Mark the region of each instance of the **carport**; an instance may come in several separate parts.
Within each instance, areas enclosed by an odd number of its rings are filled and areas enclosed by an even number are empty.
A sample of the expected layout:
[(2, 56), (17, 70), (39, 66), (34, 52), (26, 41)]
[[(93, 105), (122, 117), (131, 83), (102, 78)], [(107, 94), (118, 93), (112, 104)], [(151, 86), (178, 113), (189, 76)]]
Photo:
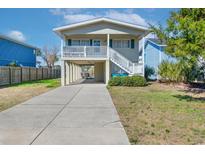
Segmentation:
[(64, 74), (65, 78), (63, 82), (66, 84), (64, 85), (68, 85), (82, 79), (82, 74), (81, 76), (82, 71), (81, 67), (86, 65), (90, 65), (94, 66), (94, 82), (99, 83), (99, 82), (103, 83), (107, 83), (109, 79), (110, 74), (109, 71), (109, 61), (105, 60), (66, 60), (64, 65), (65, 69), (63, 70), (65, 70)]

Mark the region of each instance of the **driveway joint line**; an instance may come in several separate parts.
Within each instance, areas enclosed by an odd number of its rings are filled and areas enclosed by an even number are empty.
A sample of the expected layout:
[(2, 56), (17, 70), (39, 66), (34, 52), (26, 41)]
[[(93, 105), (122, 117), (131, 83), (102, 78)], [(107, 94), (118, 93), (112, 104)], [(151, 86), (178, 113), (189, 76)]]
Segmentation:
[(81, 86), (79, 90), (75, 93), (71, 99), (62, 107), (54, 117), (55, 118), (51, 119), (51, 121), (43, 128), (31, 142), (29, 145), (32, 145), (35, 141), (48, 127), (58, 116), (66, 107), (69, 103), (70, 104), (71, 101), (76, 97), (78, 93), (82, 90), (83, 86)]

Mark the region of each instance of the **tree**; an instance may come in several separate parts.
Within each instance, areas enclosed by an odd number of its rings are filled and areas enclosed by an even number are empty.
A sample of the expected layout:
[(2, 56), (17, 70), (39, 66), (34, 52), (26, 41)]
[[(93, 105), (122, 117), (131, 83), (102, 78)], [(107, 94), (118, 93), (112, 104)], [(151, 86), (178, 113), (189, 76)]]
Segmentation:
[(205, 9), (190, 8), (187, 9), (180, 9), (179, 11), (175, 12), (171, 12), (171, 16), (170, 17), (167, 21), (167, 27), (164, 29), (160, 28), (160, 26), (151, 26), (152, 31), (156, 33), (157, 36), (167, 44), (167, 46), (165, 50), (165, 52), (177, 58), (180, 62), (184, 69), (182, 70), (185, 74), (187, 77), (186, 81), (190, 81), (193, 80), (194, 73), (198, 71), (195, 70), (200, 58), (201, 58), (205, 59)]
[(149, 24), (151, 31), (151, 33), (155, 33), (157, 36), (160, 42), (160, 43), (164, 44), (166, 41), (165, 42), (166, 37), (164, 36), (166, 36), (165, 31), (161, 24), (160, 25), (160, 22), (158, 26), (156, 26)]
[(46, 46), (44, 46), (42, 51), (41, 52), (40, 56), (41, 56), (46, 63), (48, 67), (53, 67), (55, 63), (55, 62), (59, 60), (58, 53), (59, 53), (59, 49), (58, 48), (54, 46), (50, 48), (49, 48)]

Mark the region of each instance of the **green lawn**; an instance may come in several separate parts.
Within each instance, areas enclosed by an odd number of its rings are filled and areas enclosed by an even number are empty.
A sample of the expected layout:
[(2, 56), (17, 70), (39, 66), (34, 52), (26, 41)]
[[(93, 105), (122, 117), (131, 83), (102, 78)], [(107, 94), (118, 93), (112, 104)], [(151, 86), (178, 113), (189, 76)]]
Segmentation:
[(0, 111), (2, 111), (11, 107), (15, 105), (25, 101), (33, 97), (41, 94), (57, 87), (60, 86), (60, 79), (50, 79), (46, 80), (42, 80), (27, 82), (23, 83), (5, 87), (0, 87)]
[(126, 131), (128, 135), (129, 139), (132, 144), (205, 144), (205, 100), (204, 102), (205, 95), (204, 93), (196, 94), (177, 89), (173, 87), (167, 86), (156, 83), (145, 87), (110, 87), (109, 90)]
[(58, 79), (46, 79), (48, 80), (43, 80), (31, 81), (18, 84), (15, 84), (9, 87), (32, 87), (35, 86), (33, 87), (42, 86), (49, 88), (54, 88), (59, 86), (60, 84), (60, 80)]

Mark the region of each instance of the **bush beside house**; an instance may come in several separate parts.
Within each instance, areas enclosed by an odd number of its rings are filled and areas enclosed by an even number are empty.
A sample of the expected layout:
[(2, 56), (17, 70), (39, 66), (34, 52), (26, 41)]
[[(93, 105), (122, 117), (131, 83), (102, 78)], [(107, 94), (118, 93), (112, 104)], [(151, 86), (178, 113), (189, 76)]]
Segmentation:
[(108, 85), (111, 86), (128, 86), (133, 87), (142, 86), (146, 86), (147, 84), (146, 79), (144, 77), (140, 76), (128, 76), (124, 77), (114, 77), (111, 79), (109, 81)]
[(145, 75), (144, 75), (146, 80), (149, 81), (147, 80), (151, 80), (151, 78), (150, 77), (155, 74), (155, 70), (154, 67), (146, 66), (145, 67)]
[(179, 64), (180, 63), (173, 63), (168, 61), (164, 61), (159, 65), (158, 69), (158, 73), (160, 76), (160, 81), (165, 82), (173, 82), (177, 83), (178, 82), (182, 82), (183, 80), (182, 70)]

